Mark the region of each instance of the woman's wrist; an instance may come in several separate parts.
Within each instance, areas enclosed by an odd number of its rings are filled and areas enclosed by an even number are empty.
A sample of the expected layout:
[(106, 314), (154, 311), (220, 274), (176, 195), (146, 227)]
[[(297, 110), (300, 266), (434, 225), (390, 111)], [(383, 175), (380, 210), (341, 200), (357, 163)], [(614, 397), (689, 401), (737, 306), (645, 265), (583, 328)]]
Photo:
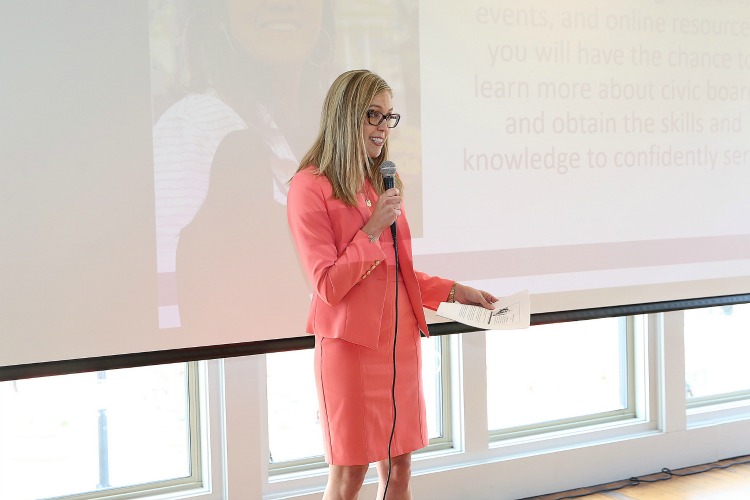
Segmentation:
[(370, 243), (375, 243), (379, 238), (379, 233), (372, 230), (365, 225), (361, 230), (368, 236), (368, 239)]

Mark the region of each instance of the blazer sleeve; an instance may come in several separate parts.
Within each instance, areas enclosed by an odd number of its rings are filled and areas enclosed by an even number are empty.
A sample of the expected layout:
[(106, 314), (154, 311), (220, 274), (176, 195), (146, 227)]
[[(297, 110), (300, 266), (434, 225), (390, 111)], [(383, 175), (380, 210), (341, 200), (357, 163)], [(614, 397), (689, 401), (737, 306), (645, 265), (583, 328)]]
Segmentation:
[(420, 287), (422, 298), (422, 302), (424, 307), (431, 310), (436, 311), (440, 303), (447, 300), (451, 288), (455, 282), (454, 281), (431, 275), (417, 271), (415, 271)]
[(361, 216), (356, 208), (331, 199), (330, 185), (326, 179), (313, 173), (308, 169), (297, 173), (291, 181), (288, 197), (287, 213), (290, 230), (302, 264), (308, 279), (318, 297), (327, 304), (333, 306), (339, 303), (354, 286), (369, 275), (386, 257), (379, 245), (370, 243), (368, 237), (360, 228)]

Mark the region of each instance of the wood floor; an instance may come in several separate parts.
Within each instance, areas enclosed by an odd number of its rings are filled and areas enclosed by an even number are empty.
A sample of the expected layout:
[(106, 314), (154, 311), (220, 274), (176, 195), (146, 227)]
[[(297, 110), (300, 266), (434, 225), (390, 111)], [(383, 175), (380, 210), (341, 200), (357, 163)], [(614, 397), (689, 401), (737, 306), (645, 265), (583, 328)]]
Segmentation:
[[(743, 456), (708, 464), (671, 471), (672, 477), (667, 472), (638, 477), (639, 483), (629, 480), (530, 498), (524, 500), (559, 500), (577, 498), (589, 500), (750, 500), (750, 456)], [(625, 487), (614, 490), (621, 486)]]

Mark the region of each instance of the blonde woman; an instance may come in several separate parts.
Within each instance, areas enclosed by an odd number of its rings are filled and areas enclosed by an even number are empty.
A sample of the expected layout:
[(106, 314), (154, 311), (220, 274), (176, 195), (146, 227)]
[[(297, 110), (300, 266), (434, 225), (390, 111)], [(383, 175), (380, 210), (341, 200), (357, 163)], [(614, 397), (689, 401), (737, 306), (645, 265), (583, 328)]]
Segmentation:
[[(388, 136), (401, 117), (392, 108), (392, 91), (382, 78), (366, 70), (344, 72), (333, 82), (323, 105), (319, 134), (290, 183), (287, 212), (290, 228), (300, 259), (314, 292), (306, 329), (316, 336), (315, 371), (329, 477), (324, 499), (356, 498), (370, 463), (376, 462), (379, 478), (378, 498), (392, 499), (410, 499), (411, 453), (428, 444), (425, 408), (421, 377), (420, 333), (429, 334), (422, 306), (434, 309), (443, 301), (456, 301), (490, 308), (497, 299), (488, 293), (441, 278), (414, 271), (409, 230), (401, 195), (403, 187), (398, 177), (394, 188), (386, 190), (379, 167), (388, 157)], [(398, 276), (396, 272), (396, 254), (389, 225), (397, 225)]]

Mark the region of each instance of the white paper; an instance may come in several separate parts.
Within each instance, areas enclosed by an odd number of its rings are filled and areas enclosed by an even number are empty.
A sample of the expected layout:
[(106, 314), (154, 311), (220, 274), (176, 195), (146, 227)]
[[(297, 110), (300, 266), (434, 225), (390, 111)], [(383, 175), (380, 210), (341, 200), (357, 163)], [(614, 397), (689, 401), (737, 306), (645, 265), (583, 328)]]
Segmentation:
[(530, 327), (530, 306), (528, 290), (524, 290), (510, 296), (504, 297), (493, 304), (494, 309), (490, 310), (479, 306), (442, 302), (439, 306), (437, 311), (438, 315), (470, 326), (487, 330), (521, 329)]

